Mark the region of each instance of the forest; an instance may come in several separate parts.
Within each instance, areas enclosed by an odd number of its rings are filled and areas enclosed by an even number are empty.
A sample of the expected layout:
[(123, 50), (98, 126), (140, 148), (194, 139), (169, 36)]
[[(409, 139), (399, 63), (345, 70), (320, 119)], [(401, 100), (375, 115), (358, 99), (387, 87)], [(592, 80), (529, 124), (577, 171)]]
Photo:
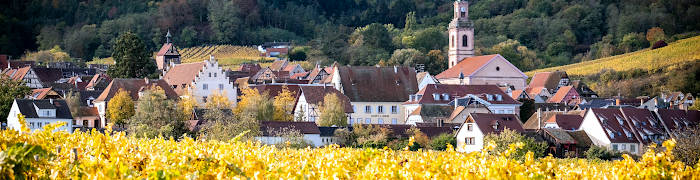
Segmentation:
[[(314, 63), (329, 64), (336, 61), (342, 64), (363, 65), (404, 65), (425, 64), (428, 71), (437, 73), (446, 68), (447, 35), (446, 28), (452, 17), (452, 0), (254, 0), (174, 0), (152, 1), (128, 0), (10, 0), (4, 4), (0, 13), (0, 52), (18, 58), (29, 52), (59, 48), (69, 54), (71, 59), (84, 62), (111, 56), (115, 38), (125, 31), (133, 32), (144, 41), (149, 51), (156, 51), (165, 40), (165, 34), (169, 31), (174, 35), (173, 40), (179, 48), (214, 44), (257, 45), (270, 41), (291, 41), (295, 46), (304, 46), (305, 59)], [(500, 53), (523, 71), (568, 64), (611, 56), (650, 47), (657, 40), (674, 40), (697, 35), (700, 30), (700, 0), (573, 0), (471, 0), (469, 15), (475, 26), (477, 54)]]

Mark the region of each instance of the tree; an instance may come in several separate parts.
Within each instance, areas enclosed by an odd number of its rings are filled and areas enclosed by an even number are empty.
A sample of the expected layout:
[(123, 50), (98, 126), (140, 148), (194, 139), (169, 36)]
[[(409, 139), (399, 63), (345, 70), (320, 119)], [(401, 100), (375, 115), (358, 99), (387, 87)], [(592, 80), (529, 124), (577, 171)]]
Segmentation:
[(425, 65), (425, 70), (429, 72), (434, 75), (436, 75), (446, 70), (448, 65), (447, 59), (444, 54), (441, 50), (430, 50), (427, 55), (428, 59), (428, 61)]
[(404, 29), (406, 31), (411, 31), (415, 29), (417, 24), (416, 18), (415, 15), (416, 13), (413, 11), (406, 14)]
[(278, 121), (291, 121), (293, 120), (293, 116), (292, 111), (294, 108), (295, 99), (292, 94), (293, 93), (289, 90), (287, 86), (283, 86), (281, 91), (276, 97), (275, 95), (273, 104), (274, 108), (274, 113), (273, 120)]
[(428, 58), (422, 53), (419, 51), (415, 49), (398, 49), (396, 50), (395, 50), (388, 62), (388, 64), (393, 65), (414, 66), (416, 65), (414, 64), (422, 64), (426, 62), (428, 62)]
[(80, 103), (80, 93), (78, 92), (69, 91), (65, 96), (64, 99), (66, 102), (70, 110), (71, 114), (74, 118), (82, 116), (80, 108), (81, 108)]
[(611, 160), (615, 158), (620, 158), (621, 154), (620, 153), (611, 151), (604, 147), (596, 146), (595, 145), (591, 147), (583, 154), (589, 159), (596, 159), (607, 160)]
[(31, 89), (25, 85), (24, 81), (16, 81), (9, 78), (5, 77), (5, 75), (0, 75), (0, 117), (2, 117), (2, 122), (6, 122), (8, 115), (13, 103), (14, 103), (14, 99), (19, 98), (23, 98), (31, 93)]
[(456, 140), (453, 134), (449, 133), (444, 133), (442, 134), (441, 134), (431, 140), (430, 145), (431, 149), (436, 150), (447, 150), (448, 146), (447, 147), (448, 144), (453, 146), (456, 145)]
[(629, 33), (623, 37), (621, 42), (620, 43), (620, 48), (624, 50), (626, 52), (630, 52), (638, 50), (644, 48), (648, 43), (646, 39), (644, 37), (643, 33)]
[(307, 46), (303, 47), (295, 47), (290, 51), (289, 55), (289, 59), (293, 61), (302, 61), (306, 60), (307, 56), (307, 52), (309, 51), (309, 47)]
[(659, 27), (654, 27), (649, 29), (648, 28), (646, 35), (646, 40), (650, 43), (650, 47), (651, 46), (658, 41), (665, 40), (666, 38), (665, 34), (663, 29)]
[(378, 23), (373, 23), (358, 29), (353, 33), (353, 37), (351, 37), (351, 44), (356, 45), (366, 46), (370, 48), (374, 48), (383, 49), (387, 51), (393, 51), (393, 46), (392, 39), (389, 33), (386, 28), (382, 25)]
[(86, 60), (94, 58), (94, 53), (99, 44), (99, 40), (97, 36), (97, 26), (94, 24), (82, 26), (79, 30), (73, 31), (71, 33), (67, 34), (64, 40), (64, 44), (67, 52), (68, 52), (74, 57), (78, 57)]
[(274, 107), (272, 102), (266, 93), (261, 94), (255, 89), (251, 88), (242, 89), (241, 101), (238, 104), (234, 110), (234, 114), (240, 119), (246, 119), (244, 120), (252, 119), (256, 121), (266, 121), (273, 120), (274, 112)]
[(676, 145), (673, 149), (673, 153), (674, 157), (689, 166), (695, 165), (699, 162), (700, 158), (700, 136), (697, 135), (700, 134), (700, 129), (699, 125), (694, 127), (690, 127), (680, 131), (676, 132), (676, 141), (677, 141)]
[(232, 105), (231, 101), (227, 98), (226, 93), (225, 91), (221, 92), (219, 92), (216, 90), (214, 90), (207, 99), (205, 106), (208, 109), (231, 109)]
[(110, 67), (108, 74), (114, 78), (143, 78), (152, 74), (156, 68), (154, 62), (151, 58), (151, 53), (147, 51), (145, 44), (140, 38), (133, 33), (127, 32), (118, 37), (115, 42), (113, 47), (112, 56), (114, 59), (116, 64)]
[(447, 36), (444, 31), (436, 27), (428, 28), (421, 31), (415, 33), (412, 43), (407, 45), (408, 47), (413, 48), (419, 50), (425, 54), (431, 50), (438, 50), (443, 49), (443, 47), (447, 46), (448, 40)]
[(209, 2), (208, 9), (209, 13), (208, 15), (209, 23), (213, 32), (212, 40), (219, 43), (233, 43), (235, 39), (233, 38), (238, 37), (241, 21), (239, 15), (240, 10), (237, 5), (234, 4), (233, 1), (221, 0), (213, 0)]
[(333, 93), (325, 94), (323, 102), (319, 106), (320, 115), (320, 119), (317, 123), (321, 126), (347, 126), (347, 116), (345, 113), (345, 108), (344, 104), (337, 95)]
[(106, 117), (112, 122), (119, 126), (126, 124), (127, 120), (136, 114), (134, 109), (135, 105), (131, 97), (128, 92), (123, 89), (119, 89), (112, 99), (108, 102), (107, 109)]
[(185, 118), (179, 113), (175, 113), (178, 109), (173, 101), (167, 99), (164, 90), (157, 86), (143, 92), (138, 102), (137, 108), (133, 117), (128, 120), (128, 133), (137, 137), (144, 137), (151, 138), (159, 136), (180, 138), (183, 134), (187, 133), (188, 129), (185, 123)]
[(198, 137), (202, 139), (227, 141), (243, 133), (242, 139), (243, 141), (252, 140), (255, 136), (259, 134), (259, 123), (254, 119), (240, 119), (233, 115), (231, 109), (207, 109), (203, 116), (204, 124), (199, 132)]
[(415, 127), (412, 127), (405, 131), (410, 136), (409, 140), (410, 142), (412, 137), (413, 143), (409, 142), (408, 146), (410, 151), (416, 151), (421, 148), (425, 148), (429, 149), (430, 141), (429, 137), (419, 129)]
[(533, 152), (535, 157), (542, 157), (548, 145), (544, 142), (536, 142), (534, 138), (526, 137), (515, 131), (509, 129), (505, 129), (504, 131), (498, 134), (489, 134), (484, 138), (484, 142), (487, 143), (493, 142), (496, 146), (492, 151), (492, 153), (502, 153), (509, 149), (509, 145), (517, 143), (523, 143), (523, 146), (510, 154), (510, 158), (511, 157), (518, 159), (524, 158), (527, 152)]
[(183, 94), (183, 96), (181, 96), (177, 103), (177, 106), (179, 110), (178, 112), (181, 112), (183, 116), (191, 116), (194, 110), (198, 105), (196, 100), (194, 96), (188, 88)]

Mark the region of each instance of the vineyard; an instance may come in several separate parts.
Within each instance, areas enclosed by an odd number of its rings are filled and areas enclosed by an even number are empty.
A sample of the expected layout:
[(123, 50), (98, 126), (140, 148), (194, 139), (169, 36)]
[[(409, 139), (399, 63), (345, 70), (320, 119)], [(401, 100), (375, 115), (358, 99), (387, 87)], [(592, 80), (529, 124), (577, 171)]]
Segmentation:
[[(510, 150), (500, 154), (490, 154), (486, 151), (466, 154), (454, 152), (451, 147), (446, 151), (395, 151), (388, 149), (357, 149), (332, 146), (316, 149), (295, 149), (263, 145), (255, 142), (240, 142), (235, 139), (225, 142), (188, 139), (175, 140), (171, 138), (139, 139), (106, 130), (105, 134), (97, 132), (51, 132), (61, 124), (52, 124), (27, 135), (11, 130), (0, 131), (0, 175), (6, 179), (223, 179), (404, 179), (695, 179), (700, 178), (700, 166), (694, 168), (673, 160), (670, 150), (676, 141), (665, 141), (666, 151), (656, 152), (649, 150), (637, 161), (625, 155), (623, 160), (609, 161), (593, 161), (582, 159), (557, 159), (550, 157), (535, 159), (530, 152), (523, 160), (510, 159), (508, 154), (523, 144), (511, 144)], [(491, 149), (495, 146), (491, 144), (485, 148)]]
[(214, 55), (221, 65), (225, 67), (232, 67), (244, 63), (265, 63), (269, 61), (271, 62), (275, 58), (265, 58), (261, 57), (259, 52), (256, 47), (243, 46), (221, 45), (204, 45), (206, 46), (201, 46), (186, 48), (179, 50), (181, 55), (182, 63), (198, 62), (207, 59), (209, 59), (210, 55)]
[(691, 38), (676, 41), (663, 48), (655, 49), (647, 49), (615, 56), (568, 65), (542, 69), (526, 72), (527, 76), (532, 76), (536, 72), (542, 72), (560, 70), (566, 71), (568, 75), (578, 75), (585, 76), (594, 74), (599, 72), (603, 69), (612, 69), (616, 71), (623, 71), (637, 69), (650, 70), (663, 68), (674, 65), (700, 60), (700, 36), (696, 36)]

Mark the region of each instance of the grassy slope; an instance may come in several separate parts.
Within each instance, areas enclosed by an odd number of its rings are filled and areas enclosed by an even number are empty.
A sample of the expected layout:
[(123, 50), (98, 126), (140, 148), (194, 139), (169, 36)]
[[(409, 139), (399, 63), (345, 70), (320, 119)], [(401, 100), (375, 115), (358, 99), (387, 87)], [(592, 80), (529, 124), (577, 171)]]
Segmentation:
[(562, 70), (566, 71), (568, 75), (575, 75), (582, 76), (591, 75), (597, 73), (603, 69), (613, 69), (617, 71), (625, 71), (635, 69), (646, 69), (644, 70), (656, 69), (687, 62), (700, 60), (700, 36), (696, 36), (691, 38), (676, 41), (665, 47), (653, 50), (647, 49), (615, 56), (609, 57), (573, 64), (555, 67), (540, 69), (527, 72), (525, 73), (531, 77), (536, 72)]

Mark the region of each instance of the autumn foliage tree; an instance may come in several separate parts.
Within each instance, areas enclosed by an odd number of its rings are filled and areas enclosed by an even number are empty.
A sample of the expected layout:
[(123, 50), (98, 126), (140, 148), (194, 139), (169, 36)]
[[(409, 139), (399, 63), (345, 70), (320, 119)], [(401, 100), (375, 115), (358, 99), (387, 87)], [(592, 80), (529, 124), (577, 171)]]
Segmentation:
[(191, 92), (192, 91), (187, 90), (182, 97), (178, 100), (177, 105), (179, 112), (181, 112), (184, 116), (188, 116), (192, 114), (194, 110), (198, 105), (196, 100), (195, 99), (195, 98)]
[(347, 116), (345, 113), (344, 104), (336, 94), (329, 93), (325, 96), (323, 101), (319, 108), (320, 114), (320, 119), (317, 123), (321, 126), (347, 126)]
[(214, 90), (207, 99), (207, 101), (205, 105), (207, 109), (231, 109), (232, 105), (231, 101), (227, 98), (226, 93), (225, 91), (221, 92)]
[(128, 119), (132, 117), (135, 113), (134, 107), (135, 107), (134, 102), (128, 92), (123, 89), (119, 89), (113, 98), (108, 102), (107, 111), (107, 118), (112, 122), (117, 125), (124, 125)]
[(179, 113), (175, 113), (178, 109), (173, 101), (174, 100), (168, 100), (163, 89), (159, 87), (154, 87), (145, 91), (139, 99), (137, 108), (134, 115), (128, 121), (128, 133), (137, 137), (146, 137), (151, 138), (159, 136), (180, 138), (185, 133), (187, 133), (188, 129), (185, 123), (185, 118)]
[(650, 46), (657, 42), (657, 41), (664, 40), (666, 37), (663, 29), (659, 27), (654, 27), (647, 30), (646, 37), (647, 40), (650, 44)]
[(295, 100), (294, 96), (287, 86), (283, 86), (281, 91), (276, 97), (275, 95), (273, 104), (274, 108), (274, 113), (273, 120), (278, 121), (291, 121), (293, 120), (293, 116), (292, 112), (295, 104)]
[(239, 120), (247, 119), (251, 119), (257, 121), (265, 121), (273, 119), (274, 109), (273, 103), (271, 102), (267, 93), (260, 93), (255, 89), (251, 88), (242, 89), (241, 100), (233, 111), (238, 116)]

